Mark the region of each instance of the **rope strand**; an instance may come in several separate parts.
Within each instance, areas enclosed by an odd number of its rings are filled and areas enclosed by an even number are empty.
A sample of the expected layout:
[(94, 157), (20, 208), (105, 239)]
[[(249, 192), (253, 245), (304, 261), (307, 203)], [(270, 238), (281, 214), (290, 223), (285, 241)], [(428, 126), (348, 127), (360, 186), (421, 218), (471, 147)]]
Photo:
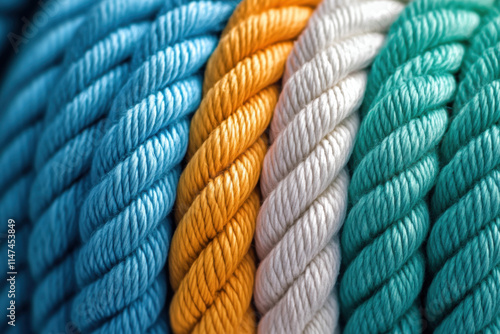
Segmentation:
[(203, 90), (204, 94), (200, 107), (193, 117), (188, 148), (188, 165), (180, 177), (176, 210), (178, 226), (174, 234), (169, 260), (170, 280), (175, 291), (170, 310), (171, 325), (175, 333), (239, 333), (255, 331), (255, 315), (250, 305), (255, 272), (255, 257), (250, 249), (261, 199), (256, 188), (267, 147), (267, 140), (264, 132), (271, 119), (272, 113), (277, 101), (279, 92), (277, 83), (283, 75), (286, 59), (292, 47), (292, 42), (301, 32), (318, 1), (308, 0), (245, 0), (237, 8), (231, 17), (218, 45), (207, 65)]
[[(17, 47), (21, 48), (10, 64), (0, 90), (0, 103), (2, 107), (0, 123), (0, 162), (6, 167), (0, 175), (0, 218), (3, 223), (0, 229), (1, 235), (7, 235), (8, 219), (15, 220), (15, 248), (9, 248), (8, 237), (2, 238), (0, 250), (1, 256), (1, 266), (6, 272), (17, 272), (15, 280), (15, 298), (9, 299), (10, 284), (2, 279), (0, 301), (3, 321), (0, 325), (0, 333), (28, 333), (33, 329), (41, 329), (36, 322), (31, 323), (30, 315), (31, 299), (34, 283), (29, 270), (36, 265), (28, 255), (28, 245), (32, 228), (29, 213), (29, 197), (32, 184), (35, 178), (34, 158), (36, 145), (43, 131), (43, 121), (50, 95), (57, 81), (61, 68), (60, 60), (67, 44), (81, 21), (89, 1), (73, 1), (70, 6), (63, 6), (55, 1), (47, 2), (45, 10), (50, 10), (50, 14), (44, 24), (38, 23), (36, 33), (29, 39), (24, 35), (25, 41)], [(7, 325), (10, 301), (15, 300), (15, 327)], [(14, 254), (15, 264), (13, 269), (7, 263), (8, 248)], [(38, 311), (39, 305), (33, 305), (34, 312)], [(48, 15), (40, 11), (37, 15)]]
[(497, 8), (485, 19), (482, 27), (471, 41), (471, 46), (464, 63), (462, 77), (453, 108), (454, 117), (442, 141), (440, 155), (444, 166), (439, 174), (432, 202), (432, 212), (437, 219), (431, 231), (427, 245), (427, 255), (433, 277), (427, 294), (426, 307), (427, 314), (435, 333), (458, 332), (462, 333), (477, 332), (491, 333), (500, 332), (500, 108), (500, 84), (500, 13)]
[(88, 13), (72, 39), (64, 55), (64, 63), (58, 82), (50, 99), (45, 117), (45, 128), (40, 138), (35, 156), (37, 175), (34, 181), (30, 198), (30, 214), (35, 223), (30, 239), (29, 254), (33, 276), (39, 283), (33, 297), (35, 307), (33, 311), (34, 326), (48, 332), (61, 332), (66, 330), (68, 324), (74, 325), (71, 318), (74, 297), (78, 291), (75, 264), (79, 250), (78, 221), (79, 211), (89, 189), (91, 160), (104, 130), (105, 120), (113, 99), (123, 84), (129, 72), (129, 59), (147, 25), (140, 20), (149, 19), (159, 8), (162, 1), (128, 0), (126, 5), (120, 0), (103, 0), (95, 5)]
[(160, 331), (165, 325), (160, 315), (166, 299), (166, 274), (162, 272), (168, 251), (172, 227), (168, 216), (174, 204), (177, 184), (180, 173), (179, 165), (187, 149), (189, 117), (200, 104), (202, 91), (202, 79), (200, 71), (217, 45), (218, 36), (236, 5), (236, 1), (172, 1), (166, 5), (146, 32), (131, 60), (132, 65), (130, 77), (114, 101), (108, 120), (107, 129), (93, 160), (91, 173), (94, 185), (82, 209), (80, 217), (80, 234), (84, 243), (76, 264), (78, 281), (82, 289), (74, 304), (73, 317), (82, 330), (105, 333), (140, 333), (148, 331)]
[(470, 38), (480, 22), (478, 10), (486, 9), (492, 1), (454, 0), (435, 1), (429, 0), (417, 0), (409, 5), (390, 29), (386, 45), (375, 60), (368, 82), (363, 109), (363, 118), (353, 153), (353, 174), (348, 193), (353, 204), (345, 222), (341, 240), (343, 257), (346, 267), (340, 285), (340, 302), (346, 322), (345, 333), (382, 333), (387, 332), (418, 333), (422, 332), (419, 298), (424, 278), (425, 266), (421, 247), (430, 227), (429, 210), (424, 199), (435, 183), (439, 169), (436, 147), (444, 134), (447, 124), (446, 104), (453, 100), (456, 89), (455, 73), (459, 68), (465, 51), (462, 43)]
[(258, 217), (256, 232), (256, 250), (261, 260), (256, 277), (255, 302), (262, 315), (258, 330), (264, 333), (324, 333), (338, 330), (338, 304), (336, 294), (333, 290), (340, 267), (340, 248), (337, 234), (345, 217), (349, 178), (345, 167), (350, 156), (359, 124), (357, 110), (361, 103), (366, 85), (366, 73), (362, 70), (372, 62), (384, 42), (384, 33), (404, 7), (398, 1), (347, 1), (325, 0), (311, 17), (307, 27), (296, 42), (287, 62), (283, 91), (280, 96), (271, 125), (272, 144), (265, 158), (261, 182), (261, 189), (265, 199)]

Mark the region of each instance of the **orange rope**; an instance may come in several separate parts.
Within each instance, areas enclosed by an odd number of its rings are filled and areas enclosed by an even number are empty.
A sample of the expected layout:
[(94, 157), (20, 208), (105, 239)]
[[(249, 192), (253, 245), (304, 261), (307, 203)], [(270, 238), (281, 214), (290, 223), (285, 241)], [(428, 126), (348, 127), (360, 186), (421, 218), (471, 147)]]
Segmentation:
[(254, 253), (250, 249), (260, 204), (260, 195), (256, 189), (267, 147), (267, 138), (264, 132), (270, 122), (279, 94), (279, 81), (283, 74), (287, 57), (292, 48), (293, 40), (300, 34), (313, 10), (320, 0), (244, 0), (232, 15), (217, 48), (207, 64), (204, 86), (204, 97), (192, 120), (188, 153), (189, 162), (179, 181), (176, 214), (178, 225), (173, 237), (169, 259), (170, 281), (175, 292), (170, 309), (171, 325), (175, 333), (244, 333), (256, 331), (255, 312), (250, 305), (252, 296), (256, 266)]

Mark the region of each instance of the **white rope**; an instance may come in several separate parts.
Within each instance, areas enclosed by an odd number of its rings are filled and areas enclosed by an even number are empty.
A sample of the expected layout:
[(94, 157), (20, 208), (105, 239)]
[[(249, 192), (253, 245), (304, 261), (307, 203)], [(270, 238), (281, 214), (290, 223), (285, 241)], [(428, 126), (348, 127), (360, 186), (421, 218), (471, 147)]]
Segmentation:
[(334, 289), (340, 266), (340, 251), (338, 233), (345, 218), (349, 178), (346, 167), (359, 125), (358, 110), (365, 92), (367, 77), (365, 68), (369, 66), (384, 43), (384, 33), (403, 8), (403, 4), (397, 1), (325, 0), (311, 17), (307, 27), (297, 41), (288, 60), (283, 81), (284, 85), (271, 125), (271, 146), (265, 158), (260, 188), (265, 199), (258, 217), (256, 233), (256, 250), (261, 262), (257, 271), (255, 294), (255, 303), (262, 316), (258, 332), (267, 333), (330, 333), (337, 330), (339, 312), (336, 294)]

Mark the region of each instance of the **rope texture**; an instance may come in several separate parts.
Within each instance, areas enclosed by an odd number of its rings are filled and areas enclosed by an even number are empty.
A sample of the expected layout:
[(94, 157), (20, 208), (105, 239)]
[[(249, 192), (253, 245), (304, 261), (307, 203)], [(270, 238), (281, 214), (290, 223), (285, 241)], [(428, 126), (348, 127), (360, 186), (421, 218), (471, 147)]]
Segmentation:
[(341, 237), (342, 254), (346, 266), (341, 282), (339, 295), (343, 314), (346, 321), (344, 333), (418, 333), (422, 332), (419, 298), (424, 278), (425, 266), (421, 245), (426, 238), (430, 225), (429, 210), (425, 200), (428, 193), (435, 183), (439, 169), (436, 147), (441, 140), (447, 125), (446, 104), (453, 100), (456, 90), (455, 72), (459, 69), (465, 52), (462, 42), (469, 39), (481, 20), (477, 12), (491, 4), (492, 0), (417, 0), (408, 6), (389, 31), (386, 45), (375, 60), (368, 82), (362, 114), (363, 118), (352, 156), (354, 170), (348, 194), (353, 205), (346, 219)]
[(500, 333), (500, 108), (500, 13), (497, 7), (484, 21), (483, 25), (471, 42), (462, 71), (462, 77), (453, 108), (453, 119), (442, 141), (440, 157), (444, 166), (440, 172), (432, 200), (432, 213), (437, 219), (431, 231), (427, 245), (427, 253), (432, 279), (427, 295), (426, 312), (435, 333)]
[(218, 37), (236, 5), (236, 1), (174, 1), (166, 1), (162, 10), (143, 36), (131, 60), (131, 74), (114, 101), (108, 119), (106, 132), (97, 150), (92, 163), (91, 176), (94, 184), (82, 208), (80, 218), (80, 235), (84, 243), (76, 264), (77, 278), (82, 290), (74, 302), (73, 319), (83, 332), (118, 333), (164, 332), (166, 325), (160, 314), (165, 304), (167, 291), (167, 277), (162, 270), (166, 261), (172, 230), (169, 214), (174, 204), (181, 163), (187, 149), (190, 116), (200, 104), (202, 93), (202, 77), (200, 71), (217, 45)]
[(255, 256), (250, 249), (261, 198), (256, 188), (267, 147), (267, 140), (264, 132), (269, 123), (278, 98), (279, 90), (277, 83), (283, 74), (287, 57), (291, 50), (293, 41), (305, 26), (318, 0), (245, 0), (237, 8), (231, 17), (218, 45), (207, 65), (204, 84), (204, 97), (192, 120), (188, 151), (188, 163), (180, 178), (176, 208), (176, 219), (178, 226), (174, 234), (169, 258), (170, 280), (175, 292), (170, 309), (171, 325), (175, 333), (232, 333), (254, 332), (256, 328), (255, 313), (250, 305), (255, 277)]
[(4, 0), (0, 2), (0, 34), (1, 38), (0, 43), (0, 57), (7, 49), (7, 48), (12, 46), (11, 38), (18, 38), (19, 36), (16, 31), (18, 27), (16, 27), (17, 23), (21, 21), (20, 15), (25, 11), (28, 6), (30, 1), (26, 0)]
[(404, 7), (402, 3), (395, 1), (372, 1), (326, 0), (319, 5), (289, 56), (283, 81), (284, 86), (274, 113), (270, 133), (273, 143), (265, 157), (261, 181), (261, 190), (265, 200), (258, 216), (255, 240), (257, 253), (261, 261), (256, 276), (255, 303), (262, 316), (258, 330), (263, 333), (324, 333), (338, 331), (339, 306), (334, 288), (340, 268), (340, 247), (338, 234), (345, 217), (349, 179), (346, 164), (351, 154), (359, 124), (358, 108), (361, 104), (366, 86), (367, 76), (364, 68), (370, 65), (384, 43), (386, 31)]
[(78, 220), (80, 209), (89, 189), (91, 159), (103, 133), (105, 119), (114, 97), (122, 86), (129, 72), (128, 60), (137, 46), (137, 42), (147, 26), (142, 20), (153, 17), (162, 4), (162, 0), (104, 0), (97, 3), (85, 17), (82, 24), (77, 30), (65, 52), (63, 69), (49, 100), (44, 129), (39, 141), (35, 157), (36, 175), (30, 197), (30, 215), (35, 224), (30, 238), (29, 253), (31, 272), (38, 283), (33, 298), (33, 328), (42, 332), (63, 332), (76, 326), (71, 320), (72, 303), (78, 289), (75, 268), (75, 263), (79, 249)]
[[(56, 1), (46, 3), (45, 12), (50, 13), (45, 23), (37, 25), (37, 33), (27, 40), (9, 66), (0, 90), (0, 104), (2, 108), (0, 119), (0, 161), (5, 167), (0, 176), (0, 218), (3, 223), (0, 232), (3, 236), (7, 234), (7, 221), (12, 218), (15, 222), (15, 247), (8, 248), (7, 238), (1, 238), (0, 253), (0, 263), (4, 274), (13, 271), (17, 272), (15, 286), (16, 327), (7, 326), (9, 302), (8, 293), (10, 286), (4, 278), (0, 284), (0, 305), (4, 321), (0, 324), (0, 333), (25, 333), (30, 331), (30, 300), (34, 285), (29, 272), (28, 242), (31, 231), (31, 223), (29, 215), (29, 194), (35, 175), (33, 161), (37, 141), (39, 140), (43, 126), (43, 119), (48, 101), (48, 97), (54, 86), (61, 67), (60, 60), (65, 48), (76, 28), (81, 22), (82, 13), (88, 5), (88, 1), (75, 1), (69, 6), (62, 6)], [(15, 251), (15, 269), (9, 268), (7, 262), (8, 249)]]

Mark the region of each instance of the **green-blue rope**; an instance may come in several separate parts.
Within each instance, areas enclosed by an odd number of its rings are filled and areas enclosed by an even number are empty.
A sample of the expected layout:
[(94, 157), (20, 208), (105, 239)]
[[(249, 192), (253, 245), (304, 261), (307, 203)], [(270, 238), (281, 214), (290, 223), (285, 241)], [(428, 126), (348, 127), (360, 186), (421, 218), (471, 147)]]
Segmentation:
[(448, 120), (446, 105), (453, 100), (456, 90), (455, 74), (461, 65), (465, 51), (463, 42), (469, 40), (480, 23), (480, 12), (492, 4), (492, 0), (417, 0), (409, 5), (389, 31), (386, 44), (375, 61), (370, 75), (362, 113), (363, 118), (352, 158), (353, 174), (349, 192), (352, 207), (345, 223), (341, 241), (345, 268), (340, 287), (340, 299), (345, 322), (345, 333), (420, 333), (422, 329), (421, 310), (418, 302), (424, 280), (425, 268), (424, 256), (421, 246), (427, 236), (430, 226), (429, 208), (426, 202), (427, 194), (435, 184), (439, 169), (437, 147), (445, 132)]
[(500, 12), (496, 10), (483, 19), (482, 27), (473, 38), (462, 68), (462, 76), (453, 108), (453, 118), (441, 144), (440, 157), (444, 166), (440, 172), (432, 200), (432, 213), (436, 220), (432, 228), (427, 245), (427, 252), (430, 270), (433, 276), (427, 295), (426, 310), (430, 322), (436, 333), (500, 333)]

